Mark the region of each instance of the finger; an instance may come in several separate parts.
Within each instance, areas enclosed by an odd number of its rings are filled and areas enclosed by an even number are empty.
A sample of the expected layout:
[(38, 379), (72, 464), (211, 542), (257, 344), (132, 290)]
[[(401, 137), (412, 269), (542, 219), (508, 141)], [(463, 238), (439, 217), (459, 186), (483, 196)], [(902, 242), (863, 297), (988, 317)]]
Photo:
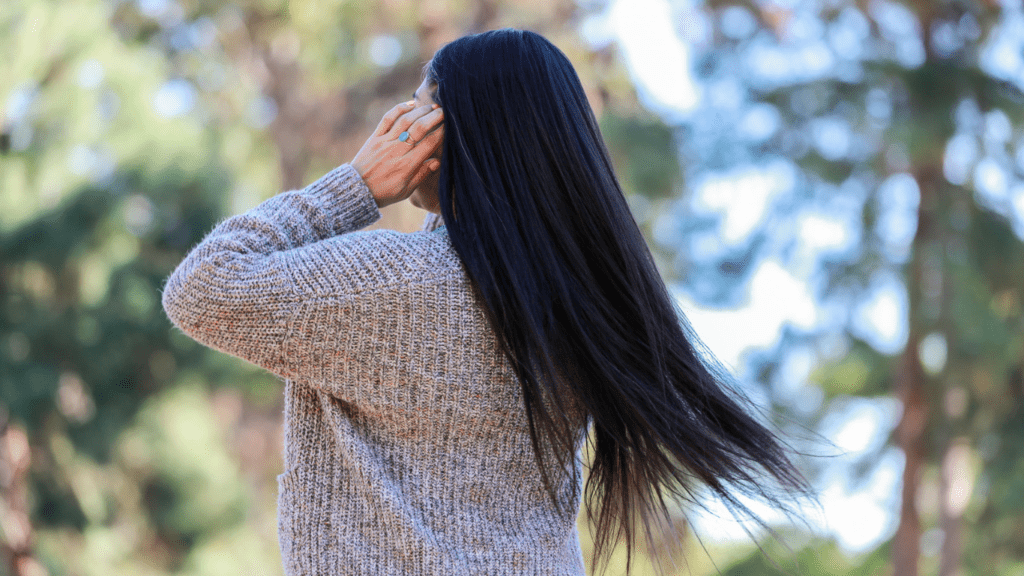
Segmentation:
[(422, 105), (406, 112), (399, 117), (392, 128), (392, 133), (398, 133), (409, 130), (410, 126), (421, 117), (431, 112), (432, 108), (432, 105)]
[(383, 116), (375, 132), (375, 135), (384, 135), (390, 130), (400, 116), (410, 110), (414, 105), (414, 101), (408, 101), (396, 105)]
[(415, 146), (407, 152), (407, 157), (410, 162), (417, 163), (422, 163), (434, 156), (443, 141), (443, 127), (438, 127), (426, 136)]
[(410, 134), (414, 142), (420, 142), (436, 126), (440, 124), (443, 119), (443, 113), (442, 109), (438, 108), (425, 115), (418, 118), (410, 127), (406, 129)]
[(428, 113), (432, 110), (432, 105), (422, 105), (411, 110), (407, 110), (398, 117), (390, 131), (396, 134), (408, 130), (411, 125), (418, 119)]
[(425, 162), (436, 150), (443, 140), (444, 131), (443, 124), (437, 127), (409, 150), (408, 157), (410, 162), (419, 163)]
[(407, 190), (412, 191), (419, 187), (428, 176), (439, 169), (440, 161), (436, 159), (430, 159), (421, 165), (410, 181)]

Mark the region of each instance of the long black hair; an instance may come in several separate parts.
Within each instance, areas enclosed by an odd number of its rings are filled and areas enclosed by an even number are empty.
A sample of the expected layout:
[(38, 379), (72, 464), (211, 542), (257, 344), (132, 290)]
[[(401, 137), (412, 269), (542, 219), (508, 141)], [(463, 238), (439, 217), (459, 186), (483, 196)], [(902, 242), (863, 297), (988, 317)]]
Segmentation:
[[(535, 32), (506, 28), (463, 37), (438, 49), (424, 71), (444, 112), (444, 139), (438, 183), (440, 209), (452, 244), (521, 383), (534, 452), (548, 493), (559, 508), (542, 460), (541, 438), (549, 442), (564, 470), (579, 436), (579, 423), (570, 418), (568, 406), (582, 407), (593, 426), (594, 449), (585, 494), (588, 521), (594, 519), (592, 503), (597, 485), (601, 490), (594, 559), (612, 555), (610, 547), (624, 530), (627, 543), (627, 575), (632, 554), (634, 521), (639, 513), (652, 553), (655, 541), (649, 528), (658, 508), (669, 524), (673, 523), (662, 496), (663, 487), (685, 501), (699, 503), (694, 489), (701, 485), (715, 493), (730, 510), (756, 518), (738, 497), (754, 495), (788, 513), (788, 497), (814, 495), (810, 485), (791, 461), (785, 444), (747, 412), (753, 405), (736, 393), (729, 375), (699, 341), (668, 292), (616, 178), (596, 120), (571, 62), (557, 47)], [(782, 490), (767, 488), (770, 479)]]

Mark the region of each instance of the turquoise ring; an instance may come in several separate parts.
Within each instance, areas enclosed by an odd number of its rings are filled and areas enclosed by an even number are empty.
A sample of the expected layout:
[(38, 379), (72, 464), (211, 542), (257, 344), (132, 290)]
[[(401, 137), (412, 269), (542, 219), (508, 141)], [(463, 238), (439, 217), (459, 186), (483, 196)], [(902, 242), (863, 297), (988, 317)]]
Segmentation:
[[(404, 142), (408, 140), (410, 135), (408, 131), (403, 131), (399, 136), (398, 140)], [(415, 144), (413, 142), (409, 142), (410, 146), (411, 145)]]

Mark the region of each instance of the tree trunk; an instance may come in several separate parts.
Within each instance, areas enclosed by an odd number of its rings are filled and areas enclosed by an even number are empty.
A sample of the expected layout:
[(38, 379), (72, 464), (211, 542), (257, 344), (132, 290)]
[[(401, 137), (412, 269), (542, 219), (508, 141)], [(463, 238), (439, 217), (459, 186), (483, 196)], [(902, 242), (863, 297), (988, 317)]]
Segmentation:
[(923, 325), (928, 319), (933, 294), (927, 288), (929, 251), (934, 247), (936, 198), (941, 171), (934, 167), (922, 167), (915, 175), (920, 191), (917, 228), (913, 242), (907, 278), (909, 336), (901, 358), (899, 371), (895, 379), (897, 396), (902, 402), (903, 412), (896, 429), (896, 441), (906, 457), (902, 481), (900, 519), (893, 543), (893, 556), (894, 576), (917, 576), (920, 553), (921, 526), (917, 501), (918, 487), (922, 467), (926, 459), (925, 435), (930, 411), (926, 393), (925, 375), (918, 354), (920, 342), (927, 328)]
[(927, 414), (927, 404), (924, 397), (923, 372), (916, 352), (921, 336), (912, 330), (901, 359), (901, 365), (896, 384), (899, 397), (903, 405), (903, 412), (896, 430), (897, 443), (906, 456), (902, 480), (900, 519), (893, 543), (893, 556), (894, 576), (917, 576), (921, 533), (919, 514), (916, 503), (920, 473), (925, 457), (923, 449), (923, 439)]

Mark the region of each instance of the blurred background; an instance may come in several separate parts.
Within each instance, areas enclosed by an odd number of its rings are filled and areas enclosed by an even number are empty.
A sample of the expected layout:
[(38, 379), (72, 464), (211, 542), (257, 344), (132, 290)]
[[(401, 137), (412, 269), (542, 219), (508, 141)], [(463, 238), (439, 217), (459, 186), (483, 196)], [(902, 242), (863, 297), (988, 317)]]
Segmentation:
[[(802, 463), (821, 493), (821, 509), (807, 509), (807, 526), (791, 525), (767, 510), (789, 548), (756, 531), (766, 556), (728, 515), (678, 507), (687, 528), (651, 553), (674, 559), (680, 575), (1022, 575), (1024, 562), (1024, 24), (1021, 1), (759, 0), (249, 0), (3, 0), (0, 17), (0, 575), (279, 575), (274, 476), (281, 472), (282, 384), (254, 366), (200, 346), (173, 329), (159, 306), (162, 283), (187, 251), (219, 221), (283, 190), (301, 187), (353, 156), (386, 109), (409, 97), (434, 49), (463, 34), (509, 26), (541, 32), (569, 55), (585, 85), (627, 196), (669, 286), (701, 337), (808, 457)], [(405, 202), (387, 207), (377, 227), (416, 231), (426, 213)], [(591, 530), (581, 515), (580, 538), (589, 563)], [(622, 573), (623, 547), (607, 574)], [(652, 574), (649, 558), (642, 558), (637, 574)]]

